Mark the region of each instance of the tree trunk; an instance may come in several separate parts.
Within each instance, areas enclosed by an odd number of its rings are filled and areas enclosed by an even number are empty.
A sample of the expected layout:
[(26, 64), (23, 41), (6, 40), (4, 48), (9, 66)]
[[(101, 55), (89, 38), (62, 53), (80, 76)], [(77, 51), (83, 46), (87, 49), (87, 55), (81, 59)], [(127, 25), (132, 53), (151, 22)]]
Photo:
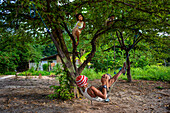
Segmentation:
[[(55, 46), (56, 47), (59, 54), (59, 56), (61, 60), (63, 65), (64, 65), (64, 69), (67, 73), (67, 76), (70, 83), (71, 84), (69, 85), (74, 87), (70, 88), (70, 93), (74, 92), (74, 96), (76, 97), (77, 93), (77, 87), (74, 81), (75, 81), (75, 77), (78, 75), (75, 71), (70, 59), (70, 57), (66, 48), (62, 47), (66, 45), (62, 43), (62, 44), (59, 45), (59, 43), (61, 43), (62, 37), (60, 37), (60, 42), (57, 42), (59, 40), (56, 40), (53, 36), (53, 34), (50, 34), (52, 40)], [(61, 34), (60, 36), (62, 36)], [(73, 54), (75, 54), (74, 52)]]
[(127, 64), (127, 76), (128, 82), (132, 82), (132, 79), (130, 69), (130, 63), (128, 51), (126, 51), (126, 55), (127, 61), (126, 60)]

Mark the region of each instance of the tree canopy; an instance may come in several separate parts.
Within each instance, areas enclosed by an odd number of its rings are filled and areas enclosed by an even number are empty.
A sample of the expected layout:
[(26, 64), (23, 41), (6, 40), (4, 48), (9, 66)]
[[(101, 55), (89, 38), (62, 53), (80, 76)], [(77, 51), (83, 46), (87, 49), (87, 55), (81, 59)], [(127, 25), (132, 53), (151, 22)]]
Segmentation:
[[(148, 0), (142, 1), (144, 0), (124, 0), (126, 1), (118, 0), (86, 0), (78, 1), (80, 0), (75, 0), (71, 2), (68, 0), (45, 0), (47, 1), (37, 0), (30, 1), (28, 0), (4, 0), (0, 6), (2, 21), (0, 25), (4, 28), (13, 28), (17, 29), (19, 27), (24, 30), (37, 40), (44, 40), (40, 43), (45, 43), (49, 41), (49, 36), (45, 29), (47, 27), (51, 33), (54, 39), (52, 39), (57, 49), (63, 64), (67, 67), (68, 75), (73, 78), (82, 72), (85, 67), (93, 58), (97, 48), (102, 44), (110, 44), (110, 48), (114, 44), (110, 42), (119, 41), (119, 44), (117, 47), (124, 47), (131, 48), (135, 40), (135, 47), (140, 40), (144, 40), (149, 43), (160, 40), (163, 40), (163, 46), (166, 41), (167, 37), (164, 39), (157, 34), (162, 33), (169, 34), (169, 16), (168, 18), (169, 11), (168, 4), (168, 0), (156, 1)], [(80, 43), (77, 48), (75, 44), (75, 40), (73, 37), (71, 32), (76, 22), (75, 13), (83, 13), (86, 25), (86, 28), (82, 32), (80, 39)], [(86, 60), (77, 68), (75, 64), (76, 49), (86, 49), (90, 52)], [(113, 24), (108, 27), (104, 25), (106, 19), (111, 15), (115, 15), (115, 19)], [(71, 62), (69, 50), (72, 50), (73, 56), (73, 62)], [(117, 40), (113, 39), (110, 41), (109, 37), (112, 33)], [(75, 46), (74, 45), (74, 49), (71, 45), (71, 38)], [(138, 34), (141, 36), (136, 39), (134, 36)], [(70, 44), (67, 43), (69, 40)]]

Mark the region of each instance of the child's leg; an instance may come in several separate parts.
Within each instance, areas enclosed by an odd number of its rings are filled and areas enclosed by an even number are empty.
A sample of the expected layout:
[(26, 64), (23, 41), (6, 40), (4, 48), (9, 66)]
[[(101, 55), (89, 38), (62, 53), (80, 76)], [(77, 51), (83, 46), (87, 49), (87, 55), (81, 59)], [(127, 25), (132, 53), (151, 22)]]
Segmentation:
[(118, 78), (122, 73), (125, 73), (126, 64), (124, 62), (123, 68), (115, 75), (110, 79), (109, 79), (108, 83), (108, 87), (110, 87)]
[(79, 36), (80, 34), (78, 30), (77, 29), (76, 34), (77, 40), (76, 45), (78, 45), (79, 41)]
[(76, 33), (77, 29), (73, 29), (72, 32), (72, 34), (75, 40), (76, 40), (76, 36), (77, 38)]

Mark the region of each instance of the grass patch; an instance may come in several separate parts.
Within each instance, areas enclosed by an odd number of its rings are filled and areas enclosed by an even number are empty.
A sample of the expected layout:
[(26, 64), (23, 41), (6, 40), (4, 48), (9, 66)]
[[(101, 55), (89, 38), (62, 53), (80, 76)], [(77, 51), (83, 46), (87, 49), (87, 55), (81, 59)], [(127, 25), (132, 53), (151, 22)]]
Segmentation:
[[(170, 67), (158, 66), (153, 65), (151, 66), (147, 66), (143, 68), (131, 68), (131, 71), (132, 79), (137, 80), (146, 80), (161, 81), (170, 81)], [(106, 74), (103, 72), (98, 72), (98, 73), (93, 69), (89, 69), (85, 68), (81, 74), (86, 76), (90, 79), (88, 80), (101, 79), (102, 74)], [(119, 71), (119, 69), (115, 70), (111, 70), (110, 69), (108, 73), (112, 75), (112, 76), (116, 74), (114, 72), (118, 73)], [(118, 78), (120, 79), (127, 80), (127, 75), (122, 75)]]
[[(161, 81), (170, 81), (170, 67), (158, 66), (153, 65), (151, 66), (147, 66), (143, 68), (131, 68), (131, 71), (132, 79), (137, 80), (146, 80)], [(128, 78), (124, 78), (127, 76), (122, 76), (119, 78), (126, 79)]]
[(83, 75), (87, 76), (89, 80), (100, 79), (103, 73), (101, 72), (97, 72), (99, 73), (95, 72), (95, 69), (90, 69), (86, 68), (82, 71), (81, 75)]
[(29, 75), (34, 76), (38, 76), (40, 74), (43, 76), (47, 76), (53, 74), (53, 72), (43, 71), (35, 71), (33, 72), (27, 71), (20, 73), (19, 76), (25, 76), (26, 74)]
[(15, 75), (17, 73), (15, 72), (6, 72), (4, 73), (0, 73), (0, 75)]
[[(151, 66), (147, 66), (143, 68), (131, 68), (131, 71), (132, 79), (137, 80), (145, 80), (162, 81), (170, 81), (170, 67), (158, 66), (153, 65)], [(98, 72), (98, 73), (94, 70), (96, 69), (90, 69), (86, 68), (82, 71), (81, 75), (83, 75), (87, 76), (89, 80), (100, 79), (103, 74), (108, 73), (106, 72)], [(21, 76), (25, 76), (26, 74), (26, 73), (33, 76), (38, 76), (41, 72), (42, 76), (55, 75), (56, 73), (56, 71), (50, 71), (52, 72), (44, 71), (38, 71), (28, 70), (28, 71), (20, 73), (19, 75)], [(118, 73), (119, 71), (119, 69), (115, 70), (115, 72), (114, 70), (110, 70), (109, 69), (108, 74), (115, 75), (115, 73), (114, 72)], [(14, 75), (17, 73), (15, 72), (7, 72), (3, 74), (0, 75)], [(127, 76), (126, 75), (122, 75), (118, 78), (120, 79), (127, 80)]]
[(159, 86), (155, 87), (158, 89), (165, 89), (163, 87)]

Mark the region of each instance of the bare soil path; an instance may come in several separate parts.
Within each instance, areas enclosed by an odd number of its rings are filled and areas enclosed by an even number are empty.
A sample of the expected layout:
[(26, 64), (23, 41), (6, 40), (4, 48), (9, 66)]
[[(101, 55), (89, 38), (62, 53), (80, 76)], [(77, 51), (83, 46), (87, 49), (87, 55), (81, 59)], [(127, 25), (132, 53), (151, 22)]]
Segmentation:
[(0, 80), (4, 80), (3, 79), (15, 77), (15, 75), (6, 75), (8, 76), (3, 75), (5, 76), (1, 75)]
[[(51, 85), (59, 85), (55, 78), (45, 77), (41, 79), (35, 78), (30, 78), (26, 79), (20, 76), (17, 80), (14, 78), (7, 78), (0, 81), (0, 113), (170, 113), (170, 84), (167, 82), (159, 82), (151, 81), (135, 80), (131, 83), (127, 83), (125, 80), (120, 80), (113, 86), (110, 98), (110, 102), (106, 103), (102, 102), (97, 102), (93, 101), (91, 106), (91, 101), (84, 98), (80, 99), (75, 99), (66, 101), (58, 100), (60, 99), (51, 100), (46, 97), (49, 94), (53, 93), (53, 90), (48, 87)], [(93, 81), (89, 81), (89, 83), (95, 86), (100, 85), (100, 80), (95, 80)], [(161, 88), (163, 89), (158, 89)]]

